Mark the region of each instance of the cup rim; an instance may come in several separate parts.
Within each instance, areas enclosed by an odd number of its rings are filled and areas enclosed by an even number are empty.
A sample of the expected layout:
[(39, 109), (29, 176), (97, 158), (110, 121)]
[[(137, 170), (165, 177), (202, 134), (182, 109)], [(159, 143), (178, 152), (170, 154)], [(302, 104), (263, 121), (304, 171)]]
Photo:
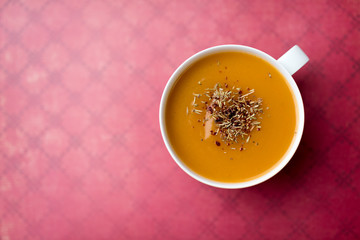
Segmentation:
[[(283, 169), (293, 156), (298, 147), (303, 133), (305, 118), (303, 102), (299, 89), (293, 78), (285, 68), (275, 59), (266, 53), (254, 48), (242, 45), (228, 44), (230, 45), (220, 45), (208, 48), (198, 52), (186, 59), (174, 72), (169, 79), (165, 87), (161, 98), (159, 110), (159, 120), (162, 137), (167, 149), (171, 156), (178, 166), (190, 176), (198, 181), (211, 186), (224, 189), (235, 189), (244, 188), (256, 185), (265, 181), (271, 178)], [(296, 134), (289, 148), (282, 158), (272, 169), (256, 178), (247, 181), (231, 183), (233, 182), (222, 182), (213, 180), (202, 176), (191, 169), (178, 157), (169, 140), (165, 125), (165, 114), (166, 102), (173, 86), (179, 77), (190, 65), (204, 57), (213, 54), (228, 51), (233, 51), (249, 53), (261, 58), (269, 63), (279, 71), (284, 76), (288, 83), (294, 96), (296, 104), (298, 122), (297, 123)]]

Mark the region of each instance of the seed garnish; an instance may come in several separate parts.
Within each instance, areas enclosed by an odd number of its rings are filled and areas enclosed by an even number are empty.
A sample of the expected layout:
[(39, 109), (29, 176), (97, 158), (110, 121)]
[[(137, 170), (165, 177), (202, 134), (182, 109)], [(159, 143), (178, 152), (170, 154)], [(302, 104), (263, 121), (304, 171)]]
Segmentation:
[[(194, 99), (193, 106), (197, 108), (196, 99), (202, 96), (207, 98), (206, 100), (200, 101), (203, 108), (214, 122), (217, 128), (211, 132), (211, 135), (219, 135), (222, 141), (226, 143), (237, 143), (241, 139), (247, 143), (250, 141), (251, 133), (255, 128), (258, 132), (261, 129), (260, 114), (263, 114), (262, 102), (262, 98), (256, 98), (252, 95), (256, 90), (248, 88), (245, 92), (239, 88), (234, 87), (236, 86), (229, 87), (227, 83), (223, 89), (221, 84), (217, 83), (213, 88), (207, 88), (203, 94), (194, 94)], [(192, 109), (194, 113), (199, 114), (203, 112), (202, 110)], [(215, 144), (220, 147), (220, 142), (216, 141)], [(242, 146), (239, 151), (246, 150)]]

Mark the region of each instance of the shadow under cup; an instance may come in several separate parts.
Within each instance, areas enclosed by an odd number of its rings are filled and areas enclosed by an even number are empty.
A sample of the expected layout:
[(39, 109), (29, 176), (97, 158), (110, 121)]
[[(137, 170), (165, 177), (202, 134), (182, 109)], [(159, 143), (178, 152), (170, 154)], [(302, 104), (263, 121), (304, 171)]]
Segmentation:
[[(288, 163), (295, 152), (300, 142), (302, 136), (304, 124), (304, 111), (303, 102), (298, 88), (293, 78), (283, 65), (266, 53), (250, 47), (238, 45), (222, 45), (206, 49), (192, 56), (179, 66), (170, 78), (165, 88), (161, 99), (159, 116), (161, 132), (166, 146), (173, 159), (188, 175), (205, 184), (216, 187), (234, 189), (247, 187), (255, 185), (267, 180), (277, 173)], [(279, 72), (289, 88), (295, 103), (296, 119), (295, 133), (287, 150), (280, 159), (266, 171), (261, 174), (244, 181), (234, 182), (228, 182), (215, 180), (210, 177), (206, 177), (200, 174), (195, 171), (185, 163), (184, 159), (181, 159), (171, 142), (167, 128), (166, 115), (166, 108), (171, 94), (182, 75), (192, 66), (200, 61), (209, 57), (210, 56), (228, 52), (243, 53), (254, 56), (263, 60), (269, 64)]]

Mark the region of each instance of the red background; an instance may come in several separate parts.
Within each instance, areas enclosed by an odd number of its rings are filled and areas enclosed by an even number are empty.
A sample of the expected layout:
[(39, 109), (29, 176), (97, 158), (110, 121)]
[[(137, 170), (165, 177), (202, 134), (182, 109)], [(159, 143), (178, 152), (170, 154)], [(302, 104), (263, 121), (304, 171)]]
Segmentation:
[[(230, 1), (169, 1), (165, 0), (141, 1), (102, 1), (74, 0), (59, 1), (39, 0), (8, 1), (0, 0), (0, 240), (31, 239), (290, 239), (360, 239), (360, 207), (359, 118), (360, 2), (356, 0), (338, 1), (331, 0), (323, 1)], [(248, 45), (264, 51), (277, 58), (296, 43), (309, 55), (310, 62), (294, 76), (303, 95), (306, 117), (303, 139), (294, 157), (284, 170), (270, 180), (257, 186), (240, 190), (220, 190), (197, 182), (185, 174), (170, 157), (162, 141), (158, 121), (158, 109), (163, 88), (171, 74), (181, 62), (199, 50), (212, 46), (227, 43)]]

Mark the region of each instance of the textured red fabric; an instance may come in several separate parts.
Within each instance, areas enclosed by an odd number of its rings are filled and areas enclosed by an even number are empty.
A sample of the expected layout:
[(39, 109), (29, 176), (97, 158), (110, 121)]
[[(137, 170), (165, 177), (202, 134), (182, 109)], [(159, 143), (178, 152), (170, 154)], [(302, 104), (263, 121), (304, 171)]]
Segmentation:
[[(0, 240), (41, 239), (237, 239), (360, 239), (360, 208), (359, 115), (360, 5), (358, 0), (336, 1), (280, 1), (234, 0), (196, 1), (192, 0), (176, 1), (154, 0), (117, 1), (113, 0), (97, 1), (1, 0), (0, 5)], [(229, 43), (248, 45), (264, 51), (277, 58), (297, 43), (309, 56), (310, 62), (294, 76), (303, 95), (306, 117), (304, 135), (298, 150), (286, 168), (273, 178), (257, 186), (240, 190), (221, 190), (199, 183), (188, 176), (174, 163), (163, 144), (158, 123), (158, 108), (163, 88), (171, 74), (181, 62), (199, 50), (216, 45)]]

